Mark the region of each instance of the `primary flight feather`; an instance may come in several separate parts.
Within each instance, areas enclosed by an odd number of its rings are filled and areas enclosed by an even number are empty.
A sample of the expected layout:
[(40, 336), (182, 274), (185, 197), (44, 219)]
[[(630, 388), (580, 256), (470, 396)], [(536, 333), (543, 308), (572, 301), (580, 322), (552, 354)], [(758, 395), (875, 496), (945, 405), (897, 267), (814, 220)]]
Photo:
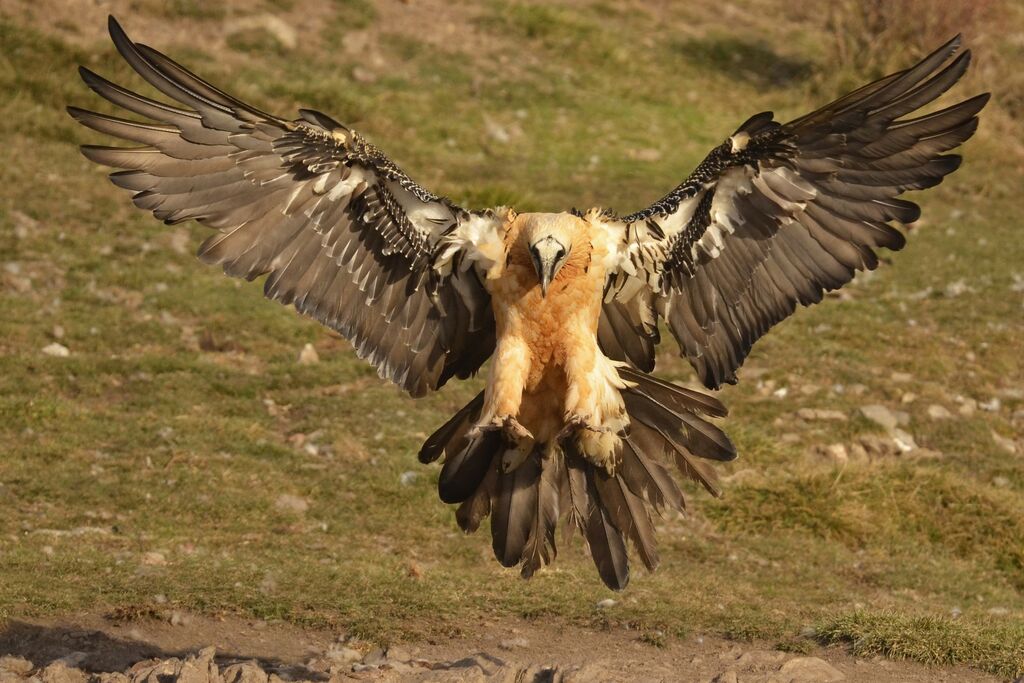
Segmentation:
[(876, 248), (901, 249), (905, 238), (890, 223), (916, 221), (920, 209), (899, 194), (933, 186), (959, 166), (960, 156), (945, 154), (973, 135), (987, 93), (925, 115), (914, 115), (950, 88), (965, 73), (970, 57), (955, 38), (910, 69), (882, 78), (806, 116), (780, 125), (769, 112), (754, 115), (708, 155), (691, 176), (653, 205), (624, 217), (605, 211), (519, 214), (506, 206), (473, 212), (423, 189), (361, 135), (319, 112), (301, 109), (296, 120), (281, 119), (236, 100), (149, 46), (132, 42), (112, 17), (108, 26), (116, 48), (133, 69), (174, 104), (143, 97), (81, 67), (84, 83), (108, 101), (148, 121), (129, 120), (69, 107), (70, 115), (95, 130), (142, 146), (129, 147), (82, 146), (89, 160), (120, 169), (109, 177), (140, 206), (169, 224), (193, 219), (218, 231), (200, 246), (199, 259), (250, 280), (266, 274), (264, 293), (338, 331), (386, 378), (419, 397), (455, 378), (468, 378), (490, 359), (486, 388), (423, 443), (421, 462), (444, 458), (438, 485), (441, 500), (456, 505), (459, 527), (472, 532), (489, 516), (495, 557), (528, 577), (555, 558), (557, 525), (564, 519), (581, 530), (603, 582), (619, 590), (629, 582), (628, 544), (651, 571), (659, 564), (651, 513), (683, 508), (683, 497), (669, 470), (672, 465), (716, 495), (720, 492), (711, 462), (732, 460), (737, 451), (711, 418), (727, 414), (718, 399), (650, 376), (662, 319), (707, 388), (732, 381), (754, 342), (780, 320), (877, 265)]

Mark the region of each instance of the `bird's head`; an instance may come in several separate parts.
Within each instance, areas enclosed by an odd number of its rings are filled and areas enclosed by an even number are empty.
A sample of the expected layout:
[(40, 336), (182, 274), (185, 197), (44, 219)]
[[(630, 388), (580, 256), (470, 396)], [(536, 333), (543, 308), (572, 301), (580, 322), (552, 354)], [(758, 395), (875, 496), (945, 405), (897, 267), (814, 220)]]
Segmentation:
[(580, 219), (568, 214), (521, 214), (520, 218), (526, 218), (523, 232), (532, 262), (540, 283), (542, 296), (546, 296), (548, 289), (558, 273), (569, 258), (573, 247), (573, 235), (578, 227), (576, 223)]

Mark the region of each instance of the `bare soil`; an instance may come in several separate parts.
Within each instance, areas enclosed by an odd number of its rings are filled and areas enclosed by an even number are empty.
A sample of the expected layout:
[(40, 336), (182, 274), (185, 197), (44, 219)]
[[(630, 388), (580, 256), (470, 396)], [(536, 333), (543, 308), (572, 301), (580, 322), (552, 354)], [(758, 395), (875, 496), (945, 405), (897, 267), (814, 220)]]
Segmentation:
[[(465, 626), (464, 635), (455, 637), (440, 636), (428, 642), (402, 643), (383, 650), (347, 638), (346, 634), (232, 617), (210, 617), (176, 614), (171, 620), (148, 618), (122, 622), (108, 615), (83, 614), (53, 619), (11, 620), (0, 632), (0, 656), (11, 655), (29, 660), (37, 673), (56, 663), (42, 679), (49, 680), (62, 665), (91, 674), (121, 672), (141, 681), (160, 662), (176, 681), (174, 666), (206, 647), (216, 647), (215, 663), (222, 668), (251, 660), (262, 670), (285, 681), (370, 680), (404, 681), (481, 680), (549, 681), (724, 681), (777, 683), (795, 681), (843, 681), (927, 683), (946, 681), (996, 681), (994, 677), (962, 667), (933, 667), (878, 658), (859, 659), (838, 648), (816, 648), (802, 655), (780, 651), (764, 643), (741, 643), (698, 635), (657, 646), (641, 640), (636, 632), (623, 629), (588, 630), (548, 621), (497, 620)], [(826, 662), (835, 672), (829, 675), (818, 660)]]

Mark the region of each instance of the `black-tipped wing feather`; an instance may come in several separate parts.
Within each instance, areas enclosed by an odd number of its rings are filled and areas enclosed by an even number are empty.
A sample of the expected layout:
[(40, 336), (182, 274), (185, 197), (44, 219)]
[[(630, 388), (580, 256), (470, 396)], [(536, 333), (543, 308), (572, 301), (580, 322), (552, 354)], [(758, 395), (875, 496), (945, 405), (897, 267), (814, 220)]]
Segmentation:
[(204, 242), (198, 254), (204, 262), (220, 264), (227, 274), (251, 280), (266, 273), (265, 294), (322, 322), (352, 341), (360, 357), (377, 366), (379, 373), (417, 396), (439, 387), (453, 376), (465, 377), (476, 371), (494, 348), (494, 323), (489, 297), (473, 268), (438, 273), (433, 267), (440, 241), (468, 222), (490, 218), (473, 215), (418, 186), (376, 148), (326, 115), (304, 109), (295, 121), (279, 119), (232, 98), (150, 47), (132, 42), (111, 17), (109, 31), (117, 49), (138, 74), (175, 103), (170, 104), (143, 97), (82, 68), (81, 77), (92, 90), (129, 113), (150, 119), (144, 122), (68, 108), (73, 118), (99, 132), (144, 146), (132, 148), (83, 146), (87, 159), (122, 170), (110, 175), (115, 185), (133, 192), (132, 202), (170, 224), (191, 219), (221, 231)]
[[(627, 322), (654, 306), (707, 387), (731, 383), (754, 342), (772, 326), (792, 314), (798, 304), (809, 305), (850, 281), (857, 270), (873, 269), (878, 264), (875, 248), (901, 249), (905, 239), (889, 222), (913, 222), (920, 214), (917, 204), (897, 198), (904, 192), (934, 186), (960, 165), (960, 156), (943, 154), (970, 138), (989, 95), (980, 95), (927, 115), (900, 119), (934, 101), (962, 76), (971, 58), (967, 51), (946, 64), (960, 44), (957, 37), (913, 67), (874, 82), (814, 112), (784, 125), (773, 121), (771, 113), (756, 114), (708, 156), (687, 180), (649, 208), (617, 220), (623, 232), (632, 266), (613, 275), (603, 314), (601, 342), (606, 353), (647, 371), (653, 367), (657, 330), (649, 323), (633, 325), (635, 339), (625, 339)], [(643, 280), (641, 289), (630, 282)]]

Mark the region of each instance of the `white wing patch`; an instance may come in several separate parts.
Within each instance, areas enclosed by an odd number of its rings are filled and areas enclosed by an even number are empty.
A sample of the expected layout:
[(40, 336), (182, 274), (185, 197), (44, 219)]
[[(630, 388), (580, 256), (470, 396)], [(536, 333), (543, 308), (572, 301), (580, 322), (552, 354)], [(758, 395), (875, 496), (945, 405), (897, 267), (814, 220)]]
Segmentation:
[(441, 238), (433, 268), (443, 275), (451, 274), (453, 267), (453, 259), (458, 252), (462, 251), (464, 255), (459, 268), (464, 271), (471, 267), (475, 267), (480, 275), (487, 279), (493, 279), (499, 276), (504, 266), (506, 254), (506, 248), (504, 240), (504, 227), (509, 221), (509, 210), (503, 206), (485, 214), (470, 214), (469, 218), (459, 223), (457, 227)]

